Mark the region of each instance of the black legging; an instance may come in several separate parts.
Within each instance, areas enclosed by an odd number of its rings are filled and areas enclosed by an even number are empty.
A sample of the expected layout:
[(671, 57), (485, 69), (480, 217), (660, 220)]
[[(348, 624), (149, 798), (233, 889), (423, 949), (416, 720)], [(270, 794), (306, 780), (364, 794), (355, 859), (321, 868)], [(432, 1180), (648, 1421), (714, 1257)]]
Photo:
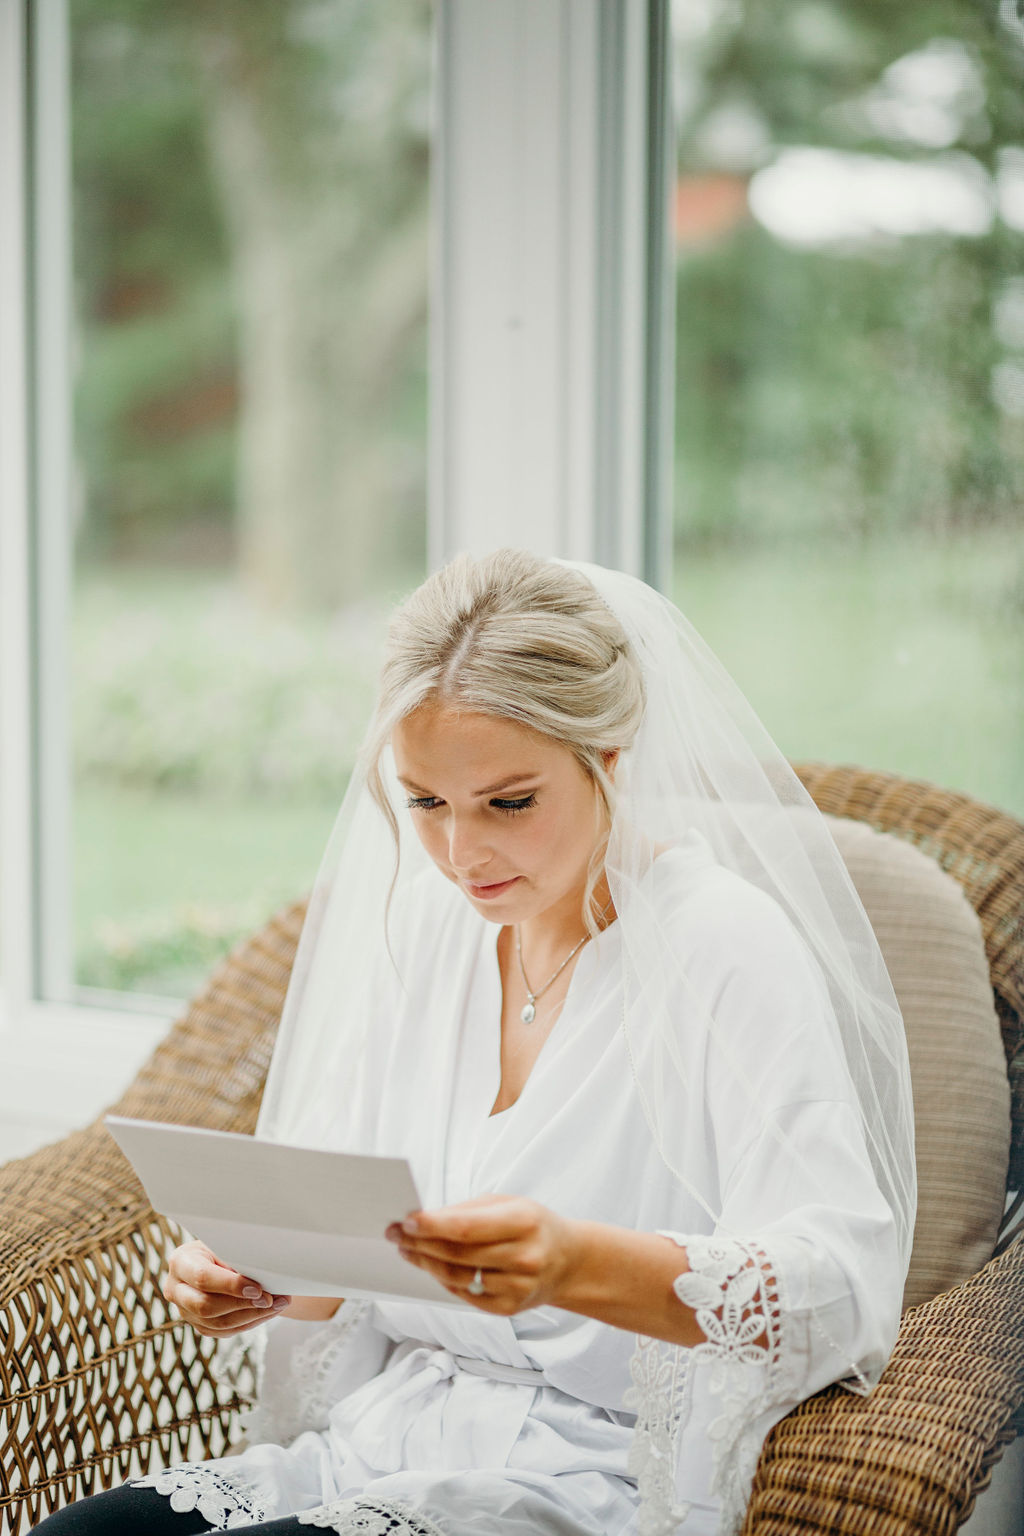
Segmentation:
[[(150, 1487), (135, 1487), (128, 1484), (80, 1500), (54, 1512), (33, 1528), (29, 1535), (54, 1536), (202, 1536), (214, 1528), (197, 1512), (178, 1513), (172, 1509), (170, 1499)], [(294, 1515), (267, 1522), (232, 1528), (257, 1536), (307, 1536), (310, 1527), (301, 1526)]]

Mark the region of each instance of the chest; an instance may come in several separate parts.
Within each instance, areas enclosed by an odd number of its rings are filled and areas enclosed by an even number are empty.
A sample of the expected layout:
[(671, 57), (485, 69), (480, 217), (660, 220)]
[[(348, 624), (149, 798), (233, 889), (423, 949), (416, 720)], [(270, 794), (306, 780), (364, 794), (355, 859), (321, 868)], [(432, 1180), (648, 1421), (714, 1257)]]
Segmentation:
[[(503, 1113), (517, 1103), (552, 1032), (558, 1027), (569, 994), (575, 967), (581, 957), (578, 951), (549, 978), (542, 975), (528, 980), (521, 955), (516, 948), (511, 930), (503, 929), (498, 937), (495, 952), (497, 992), (492, 988), (482, 994), (478, 1007), (481, 1012), (489, 1006), (495, 1007), (495, 1021), (499, 1035), (499, 1082), (496, 1096), (487, 1108), (490, 1115)], [(489, 958), (485, 950), (480, 957), (481, 968), (488, 968)]]
[[(398, 1005), (391, 1014), (387, 1035), (353, 1104), (358, 1133), (345, 1139), (354, 1149), (409, 1157), (423, 1204), (438, 1207), (491, 1192), (527, 1195), (568, 1215), (632, 1226), (692, 1228), (697, 1212), (679, 1213), (665, 1196), (678, 1189), (658, 1155), (637, 1090), (631, 1052), (623, 1027), (620, 956), (615, 925), (586, 947), (542, 1001), (553, 1000), (550, 1015), (540, 1008), (532, 1029), (518, 1017), (526, 994), (504, 981), (493, 930), (437, 932), (428, 963), (407, 973)], [(695, 1161), (705, 1160), (703, 1107), (696, 1100), (677, 1105), (681, 1125), (693, 1131)]]
[(492, 940), (490, 952), (482, 951), (466, 1001), (455, 1065), (439, 1195), (447, 1205), (488, 1192), (526, 1194), (566, 1214), (630, 1225), (643, 1191), (661, 1187), (663, 1170), (639, 1101), (623, 1029), (618, 963), (609, 943), (582, 951), (577, 970), (550, 1017), (539, 1011), (531, 1034), (518, 1016), (522, 1001), (511, 987), (504, 990)]

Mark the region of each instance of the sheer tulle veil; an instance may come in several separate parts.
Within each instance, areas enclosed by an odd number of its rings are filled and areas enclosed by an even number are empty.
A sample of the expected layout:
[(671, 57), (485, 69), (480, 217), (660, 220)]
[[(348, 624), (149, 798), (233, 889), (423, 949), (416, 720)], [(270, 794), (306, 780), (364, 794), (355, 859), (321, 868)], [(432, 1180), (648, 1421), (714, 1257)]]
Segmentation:
[[(913, 1232), (915, 1192), (912, 1104), (905, 1042), (898, 1005), (873, 931), (822, 816), (736, 686), (674, 604), (637, 579), (595, 565), (572, 563), (618, 620), (641, 666), (647, 704), (636, 737), (617, 765), (605, 868), (621, 932), (622, 1029), (644, 1115), (663, 1161), (708, 1216), (708, 1230), (719, 1230), (722, 1200), (719, 1189), (695, 1181), (683, 1158), (679, 1106), (690, 1099), (689, 1053), (679, 1050), (679, 998), (689, 983), (680, 970), (678, 941), (658, 907), (651, 871), (663, 849), (707, 844), (717, 862), (757, 888), (782, 910), (800, 939), (821, 990), (820, 1026), (843, 1053), (870, 1162), (895, 1224), (899, 1261), (893, 1266), (891, 1234), (878, 1260), (894, 1334)], [(369, 1000), (374, 974), (401, 958), (388, 956), (388, 913), (424, 888), (427, 859), (410, 828), (403, 794), (385, 757), (384, 779), (400, 830), (397, 875), (393, 832), (367, 789), (365, 765), (355, 772), (328, 845), (307, 912), (260, 1117), (260, 1133), (290, 1141), (344, 1146), (345, 1100), (359, 1091), (359, 1060), (374, 1026)], [(706, 1031), (708, 1046), (753, 1125), (768, 1116), (758, 1055), (734, 1053), (705, 997), (694, 994), (684, 1027)], [(803, 1186), (819, 1177), (780, 1125), (772, 1130), (781, 1179), (788, 1161), (799, 1161)], [(857, 1362), (838, 1361), (836, 1375), (857, 1374)], [(670, 1407), (668, 1433), (678, 1433), (678, 1413)], [(657, 1409), (640, 1403), (641, 1428)], [(836, 1198), (821, 1175), (821, 1202)]]

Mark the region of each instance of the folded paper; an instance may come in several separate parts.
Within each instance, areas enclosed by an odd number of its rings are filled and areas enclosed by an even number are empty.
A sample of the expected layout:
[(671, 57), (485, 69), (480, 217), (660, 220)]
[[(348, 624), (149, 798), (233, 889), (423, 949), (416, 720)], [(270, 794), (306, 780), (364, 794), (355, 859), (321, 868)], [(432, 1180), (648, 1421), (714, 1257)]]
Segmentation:
[(384, 1235), (386, 1227), (422, 1205), (406, 1159), (310, 1149), (244, 1135), (110, 1115), (104, 1123), (134, 1167), (154, 1208), (204, 1242), (219, 1259), (276, 1294), (409, 1299), (465, 1307), (430, 1275), (406, 1262)]

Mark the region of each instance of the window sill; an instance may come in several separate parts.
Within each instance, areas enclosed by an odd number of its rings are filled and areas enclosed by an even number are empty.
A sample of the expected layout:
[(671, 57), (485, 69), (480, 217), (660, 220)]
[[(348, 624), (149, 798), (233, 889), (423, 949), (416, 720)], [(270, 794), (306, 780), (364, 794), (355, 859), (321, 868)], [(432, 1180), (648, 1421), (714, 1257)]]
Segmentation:
[(26, 1154), (90, 1122), (123, 1091), (170, 1026), (171, 1017), (65, 1005), (33, 1004), (14, 1015), (0, 996), (0, 1162)]

